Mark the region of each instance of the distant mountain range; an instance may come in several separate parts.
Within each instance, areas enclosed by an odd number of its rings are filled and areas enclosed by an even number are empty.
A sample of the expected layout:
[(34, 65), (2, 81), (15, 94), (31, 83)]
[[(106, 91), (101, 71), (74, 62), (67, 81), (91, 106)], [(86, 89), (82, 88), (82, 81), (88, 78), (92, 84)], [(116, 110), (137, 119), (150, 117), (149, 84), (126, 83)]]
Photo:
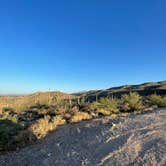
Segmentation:
[(138, 85), (126, 85), (117, 87), (113, 87), (108, 89), (102, 90), (95, 90), (91, 91), (83, 92), (78, 93), (70, 94), (65, 93), (56, 91), (57, 92), (40, 92), (34, 93), (30, 95), (16, 96), (0, 96), (0, 108), (7, 107), (17, 107), (29, 106), (38, 103), (52, 103), (55, 101), (63, 99), (69, 99), (84, 98), (85, 101), (94, 101), (102, 97), (119, 97), (124, 94), (131, 92), (138, 92), (139, 94), (144, 96), (154, 94), (154, 93), (162, 95), (166, 95), (166, 81), (162, 81), (158, 82), (151, 82), (145, 83)]

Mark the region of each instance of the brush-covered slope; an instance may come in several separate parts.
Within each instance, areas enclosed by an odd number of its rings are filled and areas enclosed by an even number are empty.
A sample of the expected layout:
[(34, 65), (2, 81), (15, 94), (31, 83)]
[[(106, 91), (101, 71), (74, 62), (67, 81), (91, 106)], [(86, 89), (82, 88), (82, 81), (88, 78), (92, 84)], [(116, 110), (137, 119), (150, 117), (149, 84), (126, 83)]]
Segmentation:
[(37, 103), (44, 104), (50, 104), (54, 103), (59, 100), (68, 99), (72, 99), (76, 96), (65, 93), (59, 92), (38, 92), (30, 95), (20, 96), (1, 96), (0, 99), (0, 108), (8, 107), (17, 108), (19, 109), (17, 110), (24, 109), (24, 107), (31, 106)]
[(154, 94), (154, 93), (162, 95), (166, 95), (166, 81), (162, 81), (160, 82), (151, 82), (138, 85), (127, 85), (116, 87), (111, 88), (104, 90), (97, 90), (79, 93), (73, 94), (69, 94), (61, 92), (55, 91), (57, 92), (38, 92), (30, 95), (20, 96), (0, 96), (0, 109), (4, 107), (11, 107), (19, 109), (17, 110), (23, 109), (28, 106), (29, 106), (33, 105), (37, 103), (44, 104), (52, 104), (57, 102), (55, 101), (66, 99), (73, 99), (77, 97), (83, 98), (84, 96), (85, 101), (94, 101), (102, 97), (119, 97), (124, 94), (131, 92), (138, 92), (139, 94), (144, 96)]
[(124, 94), (131, 92), (138, 92), (140, 95), (145, 96), (150, 95), (155, 93), (161, 95), (166, 95), (166, 81), (161, 81), (159, 82), (150, 82), (138, 85), (126, 85), (117, 87), (113, 87), (105, 90), (97, 90), (91, 91), (75, 94), (76, 95), (84, 97), (86, 101), (93, 101), (100, 98), (101, 97), (119, 97)]

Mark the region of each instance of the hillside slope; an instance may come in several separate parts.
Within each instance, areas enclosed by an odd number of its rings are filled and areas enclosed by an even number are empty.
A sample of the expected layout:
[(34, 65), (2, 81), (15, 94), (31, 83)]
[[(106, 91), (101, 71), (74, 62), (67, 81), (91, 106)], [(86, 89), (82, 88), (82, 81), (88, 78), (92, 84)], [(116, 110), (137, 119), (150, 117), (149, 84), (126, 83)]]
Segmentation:
[(1, 96), (0, 99), (0, 108), (7, 107), (19, 108), (20, 109), (24, 107), (33, 105), (37, 103), (44, 104), (50, 104), (56, 101), (63, 99), (69, 99), (76, 98), (74, 97), (76, 96), (61, 92), (38, 92), (30, 95), (20, 96)]
[(111, 117), (107, 117), (93, 120), (73, 125), (67, 125), (62, 127), (57, 131), (51, 133), (43, 140), (39, 144), (28, 147), (19, 151), (0, 156), (0, 165), (7, 166), (19, 165), (26, 166), (51, 166), (66, 166), (71, 165), (75, 166), (80, 165), (84, 166), (105, 165), (117, 165), (121, 166), (134, 165), (143, 165), (147, 166), (151, 165), (155, 166), (159, 165), (161, 166), (165, 166), (166, 162), (166, 120), (165, 122), (166, 114), (166, 109), (155, 110), (155, 111), (137, 115), (131, 114), (127, 117), (121, 117), (113, 119)]
[(73, 99), (78, 97), (83, 98), (84, 96), (84, 101), (94, 101), (102, 97), (119, 97), (124, 94), (131, 92), (137, 92), (143, 96), (147, 95), (154, 94), (154, 93), (162, 95), (166, 95), (166, 81), (162, 81), (160, 82), (151, 82), (138, 85), (127, 85), (116, 87), (111, 88), (104, 90), (97, 90), (79, 93), (69, 94), (61, 92), (40, 92), (29, 95), (21, 96), (0, 96), (0, 109), (4, 107), (12, 107), (20, 109), (24, 109), (24, 107), (30, 106), (36, 104), (36, 103), (45, 104), (52, 104), (56, 102), (57, 100), (66, 99)]
[(74, 94), (85, 98), (86, 101), (93, 101), (100, 98), (101, 97), (119, 97), (124, 94), (131, 92), (137, 92), (141, 95), (145, 96), (150, 95), (155, 93), (158, 94), (162, 95), (166, 95), (166, 81), (163, 81), (159, 82), (151, 82), (138, 85), (126, 85), (117, 87), (113, 87), (105, 90), (97, 90), (91, 91), (80, 93)]

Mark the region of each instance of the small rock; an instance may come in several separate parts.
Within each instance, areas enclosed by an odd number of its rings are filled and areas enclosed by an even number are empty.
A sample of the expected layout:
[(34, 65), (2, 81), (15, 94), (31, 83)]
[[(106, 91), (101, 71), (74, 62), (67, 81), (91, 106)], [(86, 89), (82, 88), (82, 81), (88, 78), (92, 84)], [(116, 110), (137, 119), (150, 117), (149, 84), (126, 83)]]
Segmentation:
[(51, 156), (51, 152), (50, 154), (49, 152), (47, 156), (50, 157)]
[(115, 127), (117, 125), (114, 123), (112, 123), (112, 126)]
[(81, 132), (79, 128), (77, 128), (77, 132), (80, 133)]

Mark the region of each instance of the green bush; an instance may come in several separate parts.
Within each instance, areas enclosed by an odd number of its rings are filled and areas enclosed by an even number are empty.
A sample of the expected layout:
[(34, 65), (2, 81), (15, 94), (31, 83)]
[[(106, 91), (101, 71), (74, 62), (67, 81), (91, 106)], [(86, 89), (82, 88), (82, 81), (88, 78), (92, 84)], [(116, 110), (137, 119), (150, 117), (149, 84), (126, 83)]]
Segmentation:
[(13, 123), (17, 123), (18, 119), (17, 121), (17, 117), (14, 113), (13, 115), (8, 111), (4, 112), (3, 113), (0, 117), (0, 120), (9, 120), (13, 122)]
[(134, 92), (130, 92), (129, 94), (126, 94), (122, 96), (121, 101), (122, 102), (121, 105), (121, 110), (126, 112), (130, 112), (142, 109), (143, 108), (142, 99), (142, 98), (139, 94)]
[(98, 101), (100, 102), (93, 102), (91, 105), (91, 109), (95, 110), (99, 113), (103, 114), (104, 115), (109, 115), (113, 113), (117, 113), (119, 112), (118, 105), (118, 100), (116, 99), (102, 98)]
[(150, 104), (153, 105), (157, 105), (159, 107), (166, 107), (166, 96), (163, 97), (159, 95), (154, 94), (148, 97), (149, 101)]

